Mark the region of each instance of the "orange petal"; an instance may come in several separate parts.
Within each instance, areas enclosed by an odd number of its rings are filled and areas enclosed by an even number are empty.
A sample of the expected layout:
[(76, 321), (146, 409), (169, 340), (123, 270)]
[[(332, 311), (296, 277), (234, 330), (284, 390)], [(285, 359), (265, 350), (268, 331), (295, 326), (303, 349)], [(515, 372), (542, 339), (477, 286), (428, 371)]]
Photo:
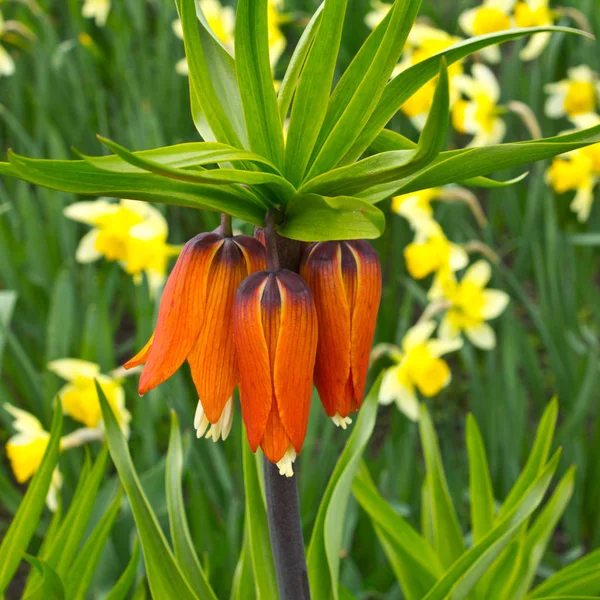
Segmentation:
[(200, 234), (186, 243), (166, 284), (161, 301), (155, 335), (139, 384), (139, 393), (143, 394), (169, 378), (181, 365), (190, 352), (197, 339), (203, 317), (205, 298), (205, 289), (208, 270), (214, 256), (224, 241), (221, 235), (213, 232)]
[(346, 290), (342, 274), (342, 252), (340, 242), (326, 242), (313, 245), (305, 255), (300, 272), (312, 292), (317, 312), (319, 328), (317, 354), (314, 377), (321, 401), (327, 414), (333, 417), (345, 402), (347, 383), (350, 377), (350, 358), (351, 328), (350, 309), (346, 295)]
[(266, 269), (266, 255), (264, 245), (258, 240), (248, 236), (236, 236), (232, 239), (236, 244), (244, 256), (246, 264), (247, 272), (249, 274)]
[(265, 245), (265, 234), (264, 229), (259, 227), (255, 227), (254, 232), (254, 238), (258, 240), (264, 247)]
[(261, 443), (261, 448), (266, 456), (271, 462), (276, 463), (282, 459), (290, 444), (290, 440), (282, 423), (276, 403), (272, 403), (272, 407)]
[(147, 360), (148, 355), (154, 339), (154, 332), (149, 340), (137, 354), (129, 360), (123, 365), (125, 369), (130, 369), (138, 366), (145, 363)]
[(317, 314), (310, 289), (300, 276), (288, 270), (282, 270), (276, 274), (281, 302), (281, 313), (275, 358), (273, 376), (275, 396), (281, 422), (296, 452), (300, 452), (305, 438), (312, 395), (312, 383), (317, 345)]
[(261, 301), (263, 293), (271, 276), (268, 272), (258, 272), (246, 278), (239, 287), (235, 297), (233, 319), (233, 331), (240, 378), (240, 395), (242, 415), (246, 428), (249, 443), (254, 453), (261, 443), (271, 409), (273, 393), (269, 354), (263, 324)]
[(352, 379), (356, 401), (356, 410), (362, 403), (364, 395), (369, 363), (369, 358), (371, 350), (381, 296), (381, 269), (377, 253), (368, 242), (361, 240), (350, 241), (346, 242), (346, 246), (353, 255), (357, 266), (356, 277), (355, 281), (347, 287), (349, 294), (351, 288), (354, 292), (354, 299), (352, 303), (351, 363)]
[(233, 337), (233, 308), (236, 290), (247, 275), (245, 260), (239, 248), (231, 238), (226, 238), (212, 260), (208, 274), (204, 317), (197, 340), (188, 358), (197, 392), (206, 416), (211, 423), (216, 423), (219, 419), (226, 403), (231, 396), (239, 380), (238, 370)]

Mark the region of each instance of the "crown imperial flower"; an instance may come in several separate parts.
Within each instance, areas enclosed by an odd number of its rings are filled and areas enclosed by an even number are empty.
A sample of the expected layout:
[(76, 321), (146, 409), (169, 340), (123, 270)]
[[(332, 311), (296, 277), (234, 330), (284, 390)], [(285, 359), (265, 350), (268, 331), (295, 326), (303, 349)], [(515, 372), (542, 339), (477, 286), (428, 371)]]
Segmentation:
[(314, 377), (317, 389), (326, 412), (336, 424), (344, 428), (350, 421), (348, 415), (357, 411), (362, 403), (368, 368), (369, 354), (374, 333), (381, 292), (381, 271), (377, 253), (367, 241), (356, 241), (324, 242), (311, 245), (305, 253), (300, 271), (302, 276), (311, 289), (315, 302), (319, 325), (319, 336)]
[(129, 369), (145, 362), (139, 385), (139, 394), (144, 394), (169, 378), (187, 358), (202, 408), (197, 415), (197, 429), (208, 426), (203, 419), (217, 426), (212, 437), (217, 440), (216, 432), (228, 434), (231, 425), (229, 412), (222, 414), (239, 380), (238, 369), (232, 334), (232, 315), (235, 293), (244, 278), (265, 266), (265, 254), (263, 246), (256, 239), (246, 236), (227, 237), (216, 231), (200, 234), (186, 243), (167, 282), (161, 301), (155, 333), (143, 349), (124, 366)]
[(311, 291), (299, 275), (284, 269), (276, 271), (262, 271), (249, 276), (241, 285), (236, 294), (233, 318), (233, 331), (239, 366), (241, 408), (250, 446), (253, 452), (260, 446), (269, 460), (278, 464), (282, 475), (292, 476), (291, 464), (301, 450), (305, 437), (312, 393), (312, 380), (317, 344), (317, 316)]

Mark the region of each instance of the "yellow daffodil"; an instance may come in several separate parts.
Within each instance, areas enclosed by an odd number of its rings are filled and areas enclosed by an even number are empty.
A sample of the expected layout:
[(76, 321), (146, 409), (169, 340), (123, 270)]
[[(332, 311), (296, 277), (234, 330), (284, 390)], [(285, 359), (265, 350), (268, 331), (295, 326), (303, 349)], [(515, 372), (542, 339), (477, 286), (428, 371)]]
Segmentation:
[(461, 347), (462, 343), (460, 338), (450, 340), (430, 339), (437, 324), (433, 321), (426, 321), (416, 325), (409, 330), (403, 339), (402, 346), (395, 354), (398, 364), (387, 370), (383, 378), (380, 391), (379, 402), (386, 405), (396, 402), (399, 409), (409, 418), (416, 421), (419, 416), (419, 402), (417, 396), (417, 389), (424, 397), (433, 397), (449, 384), (451, 377), (451, 372), (447, 362), (440, 357)]
[[(20, 484), (27, 482), (39, 468), (51, 435), (45, 430), (39, 420), (31, 414), (5, 402), (3, 407), (14, 419), (12, 425), (16, 432), (6, 443), (6, 453), (16, 480)], [(62, 484), (62, 477), (57, 467), (54, 471), (46, 502), (51, 511), (55, 511), (58, 505), (58, 492)]]
[(452, 124), (458, 132), (474, 136), (468, 146), (474, 147), (500, 143), (506, 133), (506, 126), (500, 115), (503, 109), (498, 106), (500, 95), (500, 89), (497, 79), (489, 68), (482, 64), (475, 64), (472, 68), (472, 77), (464, 75), (455, 77), (455, 84), (466, 98), (457, 100), (452, 109)]
[(435, 227), (434, 223), (432, 201), (437, 200), (442, 192), (442, 188), (430, 188), (399, 196), (392, 198), (392, 210), (397, 214), (404, 217), (409, 223), (413, 229), (417, 230), (430, 229)]
[(435, 273), (448, 269), (454, 271), (464, 268), (468, 263), (468, 256), (464, 249), (448, 240), (437, 222), (432, 222), (418, 229), (414, 241), (405, 248), (404, 255), (408, 272), (414, 279), (421, 279)]
[(436, 280), (429, 297), (435, 300), (441, 300), (447, 303), (448, 309), (441, 323), (439, 332), (441, 339), (452, 340), (458, 338), (463, 331), (468, 339), (476, 346), (482, 349), (491, 349), (495, 347), (496, 341), (494, 330), (485, 322), (497, 317), (505, 310), (510, 298), (504, 291), (485, 288), (491, 276), (491, 268), (488, 262), (480, 260), (468, 268), (460, 282), (458, 282), (454, 274), (447, 271)]
[(586, 115), (594, 114), (600, 94), (600, 84), (597, 75), (586, 64), (568, 69), (567, 78), (557, 82), (545, 85), (545, 90), (549, 95), (545, 105), (545, 114), (551, 118), (559, 118), (566, 117), (575, 121)]
[(573, 151), (563, 156), (555, 158), (546, 174), (546, 179), (556, 192), (560, 194), (573, 190), (577, 191), (570, 206), (571, 210), (576, 213), (579, 221), (584, 222), (588, 219), (594, 199), (594, 188), (600, 181), (600, 143)]
[[(479, 36), (499, 32), (510, 28), (512, 24), (510, 14), (515, 0), (485, 0), (480, 6), (470, 9), (462, 13), (459, 18), (459, 24), (462, 30), (470, 36)], [(480, 51), (483, 58), (489, 62), (494, 63), (498, 63), (501, 58), (500, 47), (496, 45), (484, 49)]]
[[(554, 17), (553, 13), (548, 6), (548, 0), (525, 0), (516, 2), (514, 9), (514, 17), (515, 25), (520, 28), (546, 26), (554, 24)], [(519, 55), (521, 59), (527, 61), (532, 60), (538, 57), (549, 42), (551, 36), (551, 32), (543, 32), (532, 36)]]
[(99, 365), (83, 360), (67, 358), (53, 361), (48, 364), (48, 369), (68, 382), (58, 393), (64, 413), (89, 428), (95, 430), (103, 428), (101, 409), (94, 381), (97, 381), (104, 393), (124, 434), (129, 437), (129, 424), (131, 416), (125, 405), (125, 393), (119, 382), (108, 375), (101, 374)]
[(95, 227), (83, 237), (79, 245), (76, 255), (77, 262), (86, 263), (92, 262), (104, 256), (108, 261), (118, 261), (128, 274), (132, 275), (136, 284), (141, 282), (143, 272), (147, 275), (151, 292), (155, 294), (165, 281), (169, 258), (178, 254), (178, 249), (166, 243), (168, 232), (167, 222), (157, 210), (147, 203), (129, 200), (122, 200), (116, 203), (101, 199), (94, 201), (76, 202), (66, 207), (64, 213), (69, 218)]
[[(235, 11), (231, 6), (222, 6), (218, 0), (200, 0), (199, 4), (209, 26), (215, 35), (230, 53), (234, 54), (234, 45)], [(279, 26), (289, 19), (281, 13), (282, 7), (282, 0), (268, 0), (268, 35), (269, 53), (271, 66), (273, 69), (286, 48), (287, 41)], [(188, 66), (186, 57), (176, 63), (176, 71), (182, 75), (188, 75)], [(177, 19), (172, 24), (173, 31), (179, 39), (183, 39), (183, 33), (181, 21)]]
[[(430, 57), (460, 41), (461, 38), (453, 36), (444, 31), (416, 21), (409, 33), (406, 46), (401, 60), (394, 72), (394, 75)], [(432, 104), (437, 78), (430, 80), (405, 102), (401, 109), (417, 129), (422, 129), (424, 125)], [(458, 61), (448, 67), (450, 95), (451, 106), (460, 94), (454, 85), (455, 78), (462, 73), (462, 63)]]
[(111, 0), (85, 0), (82, 10), (82, 16), (85, 18), (94, 18), (96, 26), (101, 27), (105, 26), (111, 7)]

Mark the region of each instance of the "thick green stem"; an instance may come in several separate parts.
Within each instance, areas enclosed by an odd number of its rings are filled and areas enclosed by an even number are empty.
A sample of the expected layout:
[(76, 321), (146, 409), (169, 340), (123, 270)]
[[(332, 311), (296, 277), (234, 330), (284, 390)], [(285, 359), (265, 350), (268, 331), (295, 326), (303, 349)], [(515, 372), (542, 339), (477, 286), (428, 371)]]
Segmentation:
[(295, 475), (289, 478), (280, 475), (278, 467), (264, 457), (264, 478), (270, 535), (277, 575), (280, 600), (310, 600), (310, 595), (302, 529), (301, 525), (297, 487)]

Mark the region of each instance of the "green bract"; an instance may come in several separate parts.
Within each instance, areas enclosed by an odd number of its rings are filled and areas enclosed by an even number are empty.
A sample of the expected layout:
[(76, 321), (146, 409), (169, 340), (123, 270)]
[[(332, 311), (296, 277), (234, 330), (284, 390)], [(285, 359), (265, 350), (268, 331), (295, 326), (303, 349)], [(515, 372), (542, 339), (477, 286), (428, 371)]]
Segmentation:
[[(565, 27), (540, 27), (506, 31), (462, 41), (413, 66), (390, 80), (420, 6), (420, 0), (397, 0), (379, 26), (374, 29), (336, 85), (332, 87), (347, 0), (326, 0), (311, 19), (292, 57), (278, 94), (273, 85), (268, 51), (267, 0), (239, 0), (236, 19), (235, 60), (215, 37), (195, 0), (176, 0), (183, 30), (188, 65), (193, 123), (205, 141), (134, 153), (104, 138), (99, 140), (115, 154), (109, 157), (84, 157), (78, 161), (32, 160), (9, 152), (8, 163), (0, 163), (0, 172), (32, 183), (71, 193), (137, 199), (223, 212), (260, 226), (268, 210), (273, 209), (282, 236), (305, 241), (379, 237), (385, 228), (384, 214), (373, 205), (393, 195), (458, 182), (464, 185), (493, 187), (506, 184), (483, 177), (489, 173), (541, 160), (600, 141), (600, 127), (540, 140), (448, 151), (444, 151), (449, 111), (447, 66), (487, 46), (542, 32), (582, 33)], [(438, 75), (435, 98), (426, 125), (417, 143), (385, 129), (386, 124), (419, 88)], [(284, 125), (289, 115), (287, 144), (284, 140)]]

